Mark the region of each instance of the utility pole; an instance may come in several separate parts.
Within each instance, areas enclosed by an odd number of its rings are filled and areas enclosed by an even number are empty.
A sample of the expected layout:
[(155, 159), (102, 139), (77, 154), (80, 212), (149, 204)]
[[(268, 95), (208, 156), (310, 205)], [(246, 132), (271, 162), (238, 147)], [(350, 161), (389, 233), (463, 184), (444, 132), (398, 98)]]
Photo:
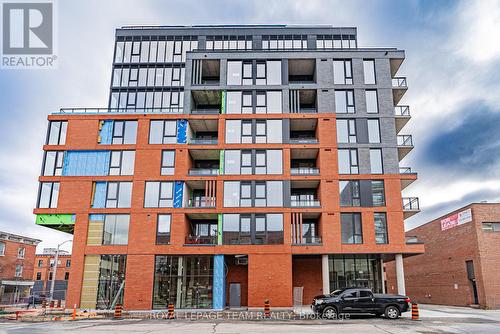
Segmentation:
[(72, 240), (67, 240), (57, 245), (57, 248), (55, 256), (55, 261), (52, 273), (51, 287), (50, 290), (50, 297), (49, 302), (53, 300), (53, 296), (54, 292), (55, 284), (57, 269), (58, 264), (59, 250), (62, 245), (68, 242), (72, 242)]

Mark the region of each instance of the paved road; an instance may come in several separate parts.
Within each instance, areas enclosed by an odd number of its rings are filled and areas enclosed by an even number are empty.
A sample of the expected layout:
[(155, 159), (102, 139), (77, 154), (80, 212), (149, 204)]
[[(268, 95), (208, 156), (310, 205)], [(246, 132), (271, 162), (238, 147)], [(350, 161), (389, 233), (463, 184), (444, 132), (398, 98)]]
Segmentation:
[(295, 334), (337, 332), (348, 333), (472, 333), (500, 333), (500, 311), (492, 311), (474, 310), (467, 308), (439, 307), (426, 305), (420, 308), (422, 321), (412, 321), (408, 319), (409, 315), (397, 320), (390, 320), (368, 316), (359, 316), (341, 321), (311, 320), (260, 320), (250, 321), (228, 320), (200, 320), (196, 321), (186, 320), (86, 320), (74, 322), (57, 322), (35, 323), (8, 322), (0, 323), (0, 333), (19, 334), (29, 333), (46, 334), (70, 334), (90, 333), (94, 334), (109, 333), (142, 333), (146, 334), (165, 333), (199, 334), (204, 333), (226, 334), (245, 333), (280, 333)]

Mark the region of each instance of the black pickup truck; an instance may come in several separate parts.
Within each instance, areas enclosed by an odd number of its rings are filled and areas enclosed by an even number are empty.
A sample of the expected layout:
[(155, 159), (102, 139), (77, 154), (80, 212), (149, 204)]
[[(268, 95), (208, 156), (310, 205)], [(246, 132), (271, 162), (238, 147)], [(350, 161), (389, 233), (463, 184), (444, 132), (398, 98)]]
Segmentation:
[(337, 290), (328, 295), (323, 295), (314, 297), (311, 307), (316, 314), (328, 319), (337, 319), (338, 314), (364, 313), (373, 314), (380, 317), (383, 313), (387, 319), (397, 319), (402, 313), (410, 310), (410, 299), (406, 296), (386, 294), (373, 294), (370, 289), (360, 288), (347, 288), (345, 289)]

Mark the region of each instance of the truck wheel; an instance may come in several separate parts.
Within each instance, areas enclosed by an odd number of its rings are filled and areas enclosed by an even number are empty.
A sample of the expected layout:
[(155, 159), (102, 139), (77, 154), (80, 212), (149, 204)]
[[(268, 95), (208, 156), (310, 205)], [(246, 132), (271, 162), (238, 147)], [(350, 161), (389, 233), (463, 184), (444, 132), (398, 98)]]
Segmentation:
[(337, 310), (333, 307), (329, 306), (325, 308), (322, 313), (323, 318), (325, 318), (330, 320), (337, 319)]
[(399, 310), (397, 307), (393, 306), (388, 306), (385, 310), (385, 317), (389, 319), (397, 319), (399, 316)]

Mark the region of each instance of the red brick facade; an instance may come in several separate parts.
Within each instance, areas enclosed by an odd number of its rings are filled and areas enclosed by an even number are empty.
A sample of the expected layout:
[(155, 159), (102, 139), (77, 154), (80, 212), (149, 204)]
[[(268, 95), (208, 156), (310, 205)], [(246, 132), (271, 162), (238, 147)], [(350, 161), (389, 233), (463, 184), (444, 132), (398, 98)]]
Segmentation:
[[(4, 243), (4, 250), (3, 255), (0, 255), (0, 279), (4, 280), (14, 280), (18, 279), (23, 280), (32, 280), (35, 257), (36, 245), (41, 241), (35, 239), (27, 238), (6, 233), (0, 232), (0, 243)], [(17, 265), (22, 265), (22, 275), (17, 277), (15, 274)], [(19, 248), (25, 248), (24, 257), (18, 256)]]
[[(405, 258), (404, 267), (406, 282), (406, 292), (414, 300), (423, 303), (464, 306), (474, 304), (474, 294), (472, 284), (467, 275), (466, 261), (473, 261), (479, 306), (490, 308), (500, 308), (500, 285), (498, 278), (500, 271), (500, 232), (483, 232), (482, 223), (487, 222), (500, 222), (500, 204), (494, 203), (477, 203), (464, 207), (416, 228), (406, 232), (406, 236), (416, 236), (420, 242), (425, 243), (425, 254)], [(446, 230), (441, 230), (441, 220), (455, 213), (460, 212), (472, 208), (472, 221)], [(386, 263), (387, 291), (391, 294), (397, 290), (394, 262)]]

